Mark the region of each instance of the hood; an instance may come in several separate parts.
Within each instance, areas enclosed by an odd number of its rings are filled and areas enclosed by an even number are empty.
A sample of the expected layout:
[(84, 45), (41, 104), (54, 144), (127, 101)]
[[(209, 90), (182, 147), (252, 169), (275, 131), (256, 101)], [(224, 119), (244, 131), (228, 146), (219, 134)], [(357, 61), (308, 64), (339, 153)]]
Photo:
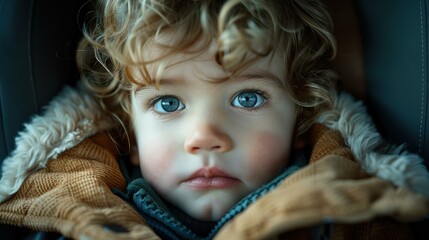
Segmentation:
[[(45, 107), (43, 113), (34, 117), (29, 123), (24, 125), (24, 130), (19, 133), (15, 140), (17, 148), (2, 162), (2, 176), (0, 180), (0, 202), (4, 201), (16, 193), (26, 178), (30, 174), (43, 168), (48, 161), (54, 161), (59, 154), (77, 145), (84, 139), (98, 132), (105, 131), (114, 126), (114, 121), (105, 114), (95, 99), (88, 94), (79, 85), (75, 88), (66, 85), (62, 92)], [(387, 180), (398, 186), (409, 188), (429, 198), (429, 173), (423, 163), (423, 159), (417, 155), (405, 151), (403, 146), (388, 145), (379, 134), (371, 118), (367, 113), (365, 107), (361, 101), (357, 101), (347, 93), (342, 93), (337, 96), (334, 109), (323, 113), (318, 117), (317, 121), (329, 127), (340, 131), (346, 143), (350, 148), (356, 159), (365, 171), (371, 174)]]
[(113, 126), (113, 121), (106, 116), (97, 102), (86, 92), (79, 86), (75, 88), (67, 86), (46, 106), (45, 106), (41, 115), (35, 115), (30, 122), (24, 125), (24, 130), (19, 132), (15, 140), (16, 147), (7, 158), (2, 161), (2, 176), (0, 180), (0, 202), (4, 201), (17, 192), (23, 182), (30, 174), (43, 168), (49, 160), (53, 160), (62, 152), (75, 146), (88, 137), (98, 132), (108, 129)]
[(373, 121), (362, 101), (357, 101), (349, 94), (342, 92), (337, 97), (333, 110), (322, 113), (319, 117), (317, 121), (327, 126), (340, 132), (346, 144), (351, 150), (356, 160), (367, 173), (392, 182), (394, 185), (408, 188), (429, 198), (429, 173), (424, 165), (424, 161), (419, 155), (406, 151), (405, 144), (398, 146), (388, 143), (380, 134), (377, 130)]

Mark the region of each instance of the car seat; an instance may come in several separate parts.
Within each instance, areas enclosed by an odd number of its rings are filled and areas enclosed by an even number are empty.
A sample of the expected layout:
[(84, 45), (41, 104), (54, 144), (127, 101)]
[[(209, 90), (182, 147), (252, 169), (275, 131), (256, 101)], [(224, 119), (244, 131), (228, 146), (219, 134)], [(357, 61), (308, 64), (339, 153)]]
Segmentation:
[[(429, 117), (428, 113), (429, 97), (429, 73), (428, 44), (429, 0), (397, 0), (393, 1), (377, 0), (326, 0), (335, 22), (335, 33), (338, 39), (339, 51), (336, 63), (341, 76), (340, 87), (363, 101), (367, 106), (379, 130), (386, 139), (396, 144), (405, 143), (409, 150), (422, 156), (429, 166)], [(78, 78), (75, 62), (75, 50), (81, 34), (80, 30), (87, 11), (93, 7), (89, 0), (54, 1), (46, 0), (1, 0), (0, 6), (0, 162), (15, 148), (14, 139), (18, 132), (23, 129), (23, 124), (31, 120), (31, 116), (42, 111), (44, 106), (67, 84), (73, 85)], [(423, 221), (415, 224), (417, 235), (423, 239), (429, 239), (425, 229), (429, 224)]]
[(79, 78), (75, 65), (75, 51), (78, 41), (81, 36), (80, 25), (80, 20), (84, 17), (85, 1), (81, 0), (60, 1), (40, 0), (7, 0), (0, 2), (0, 132), (0, 159), (3, 160), (15, 147), (14, 139), (18, 131), (23, 130), (23, 123), (28, 122), (33, 114), (40, 113), (42, 109), (59, 90), (66, 84), (71, 84)]
[[(338, 42), (338, 54), (336, 62), (341, 79), (339, 86), (356, 97), (364, 101), (379, 131), (386, 140), (396, 145), (405, 144), (407, 150), (419, 154), (425, 161), (425, 166), (429, 167), (429, 44), (429, 0), (397, 0), (393, 1), (375, 0), (361, 0), (343, 1), (327, 0), (334, 22), (334, 29)], [(429, 223), (427, 219), (413, 224), (413, 228), (417, 239), (429, 239)]]

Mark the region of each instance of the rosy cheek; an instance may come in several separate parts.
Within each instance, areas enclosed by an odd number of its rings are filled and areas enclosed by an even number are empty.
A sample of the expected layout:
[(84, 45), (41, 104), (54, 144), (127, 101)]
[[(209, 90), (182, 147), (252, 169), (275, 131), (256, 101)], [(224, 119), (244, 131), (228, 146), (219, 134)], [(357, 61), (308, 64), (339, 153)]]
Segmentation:
[(159, 185), (160, 188), (164, 188), (168, 178), (172, 163), (171, 159), (173, 159), (173, 151), (169, 148), (164, 146), (166, 145), (159, 146), (159, 144), (151, 144), (149, 143), (140, 145), (139, 149), (140, 165), (141, 171), (144, 178), (154, 185)]
[(248, 167), (247, 176), (249, 180), (258, 184), (262, 184), (268, 181), (280, 172), (288, 163), (290, 151), (290, 140), (277, 136), (272, 133), (261, 132), (253, 135), (248, 145), (247, 166)]

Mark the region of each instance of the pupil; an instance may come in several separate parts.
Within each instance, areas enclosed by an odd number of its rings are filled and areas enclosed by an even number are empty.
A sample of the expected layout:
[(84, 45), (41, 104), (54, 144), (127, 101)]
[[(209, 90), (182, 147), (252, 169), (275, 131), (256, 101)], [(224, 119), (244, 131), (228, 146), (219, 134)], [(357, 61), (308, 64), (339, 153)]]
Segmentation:
[(254, 107), (256, 105), (257, 101), (257, 97), (255, 93), (249, 92), (245, 92), (240, 95), (238, 101), (239, 99), (239, 103), (244, 107)]
[(175, 98), (171, 97), (167, 97), (167, 98), (162, 99), (161, 105), (164, 111), (168, 112), (172, 112), (176, 111), (179, 107), (179, 100)]

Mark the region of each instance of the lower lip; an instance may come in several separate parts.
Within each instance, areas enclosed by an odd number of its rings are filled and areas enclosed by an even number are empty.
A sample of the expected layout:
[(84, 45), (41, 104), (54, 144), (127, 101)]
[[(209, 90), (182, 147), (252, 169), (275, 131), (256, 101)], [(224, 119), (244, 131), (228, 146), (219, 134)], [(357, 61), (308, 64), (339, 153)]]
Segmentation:
[(191, 188), (203, 190), (210, 189), (220, 189), (229, 188), (239, 183), (240, 182), (238, 179), (225, 177), (197, 177), (186, 181), (185, 184), (191, 187)]

